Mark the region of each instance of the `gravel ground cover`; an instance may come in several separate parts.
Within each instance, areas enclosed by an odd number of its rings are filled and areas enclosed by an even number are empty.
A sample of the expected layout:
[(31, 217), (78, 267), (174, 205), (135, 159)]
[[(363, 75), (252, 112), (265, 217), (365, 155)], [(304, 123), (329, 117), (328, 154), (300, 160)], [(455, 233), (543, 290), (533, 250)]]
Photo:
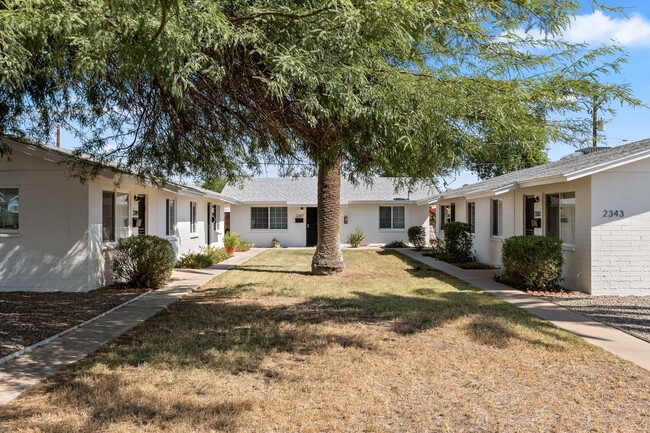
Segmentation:
[(607, 324), (613, 325), (631, 334), (650, 342), (650, 296), (574, 296), (570, 297), (552, 296), (543, 296), (543, 298), (566, 308)]
[(107, 287), (84, 293), (52, 292), (43, 293), (39, 292), (0, 292), (0, 357), (2, 357), (77, 325), (91, 318), (147, 291), (147, 289), (120, 289), (112, 287)]

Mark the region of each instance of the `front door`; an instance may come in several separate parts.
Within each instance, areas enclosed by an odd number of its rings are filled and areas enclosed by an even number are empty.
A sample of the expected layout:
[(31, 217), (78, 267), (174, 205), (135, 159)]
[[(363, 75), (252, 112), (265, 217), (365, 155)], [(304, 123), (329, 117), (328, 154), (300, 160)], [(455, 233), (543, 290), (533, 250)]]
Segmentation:
[(534, 214), (535, 198), (534, 196), (525, 196), (525, 232), (526, 236), (534, 236), (534, 230), (535, 226), (534, 222), (535, 216)]
[(318, 239), (318, 234), (317, 217), (318, 215), (317, 208), (313, 207), (307, 207), (306, 226), (306, 246), (316, 246)]

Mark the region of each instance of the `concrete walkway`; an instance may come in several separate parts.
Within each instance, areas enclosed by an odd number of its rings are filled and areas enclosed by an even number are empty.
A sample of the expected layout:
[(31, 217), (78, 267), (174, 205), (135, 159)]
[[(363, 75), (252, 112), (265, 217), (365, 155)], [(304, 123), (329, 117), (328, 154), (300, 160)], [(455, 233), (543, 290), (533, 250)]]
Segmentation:
[(17, 397), (32, 386), (53, 375), (63, 368), (81, 359), (159, 312), (185, 295), (205, 284), (215, 277), (261, 253), (265, 249), (255, 248), (247, 252), (241, 253), (210, 268), (197, 270), (175, 270), (168, 285), (148, 295), (67, 334), (45, 345), (28, 352), (5, 364), (0, 365), (0, 405), (5, 404)]
[(395, 249), (400, 253), (464, 281), (478, 288), (486, 291), (530, 313), (548, 321), (561, 328), (571, 332), (581, 337), (588, 342), (606, 350), (647, 370), (650, 371), (650, 344), (619, 330), (576, 313), (558, 305), (527, 294), (495, 281), (494, 276), (497, 270), (465, 270), (430, 257), (422, 256), (422, 253), (408, 249)]

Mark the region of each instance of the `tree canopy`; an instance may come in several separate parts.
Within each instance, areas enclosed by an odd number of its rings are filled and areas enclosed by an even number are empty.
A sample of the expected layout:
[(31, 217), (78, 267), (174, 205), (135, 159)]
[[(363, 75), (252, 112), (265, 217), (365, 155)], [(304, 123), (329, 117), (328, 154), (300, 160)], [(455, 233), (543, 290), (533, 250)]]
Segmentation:
[[(553, 117), (569, 117), (582, 109), (581, 101), (598, 97), (637, 105), (626, 86), (601, 81), (626, 59), (615, 46), (592, 49), (557, 39), (581, 5), (574, 0), (320, 0), (298, 1), (252, 0), (154, 0), (148, 2), (121, 0), (18, 0), (0, 2), (0, 132), (45, 139), (57, 122), (78, 132), (84, 144), (80, 151), (125, 167), (142, 176), (158, 178), (181, 175), (229, 179), (258, 170), (262, 162), (285, 164), (308, 161), (327, 167), (341, 157), (345, 176), (359, 179), (379, 173), (425, 180), (458, 167), (471, 167), (482, 174), (497, 157), (513, 168), (542, 161), (541, 149), (550, 141), (577, 140), (582, 132), (574, 123), (550, 121)], [(548, 37), (535, 39), (524, 32), (532, 28)]]

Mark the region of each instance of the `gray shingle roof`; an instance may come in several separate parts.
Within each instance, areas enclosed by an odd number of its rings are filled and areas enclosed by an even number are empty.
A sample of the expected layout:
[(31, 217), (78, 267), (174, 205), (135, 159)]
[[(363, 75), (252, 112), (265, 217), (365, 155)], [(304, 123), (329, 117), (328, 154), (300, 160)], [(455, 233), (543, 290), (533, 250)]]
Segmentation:
[[(304, 177), (302, 178), (252, 178), (233, 184), (229, 183), (222, 192), (223, 195), (243, 203), (285, 203), (291, 205), (317, 205), (317, 177)], [(410, 196), (406, 187), (396, 191), (395, 186), (397, 179), (393, 178), (379, 178), (374, 178), (371, 185), (360, 184), (356, 186), (346, 181), (342, 181), (341, 192), (341, 203), (362, 202), (417, 201), (438, 193), (432, 185), (421, 184), (411, 188)]]
[(603, 148), (590, 153), (570, 157), (553, 162), (513, 172), (459, 188), (446, 191), (431, 197), (431, 200), (463, 196), (498, 190), (529, 182), (540, 181), (547, 178), (558, 181), (566, 181), (589, 175), (617, 164), (622, 164), (632, 162), (639, 158), (650, 156), (650, 138), (621, 146), (609, 148)]

